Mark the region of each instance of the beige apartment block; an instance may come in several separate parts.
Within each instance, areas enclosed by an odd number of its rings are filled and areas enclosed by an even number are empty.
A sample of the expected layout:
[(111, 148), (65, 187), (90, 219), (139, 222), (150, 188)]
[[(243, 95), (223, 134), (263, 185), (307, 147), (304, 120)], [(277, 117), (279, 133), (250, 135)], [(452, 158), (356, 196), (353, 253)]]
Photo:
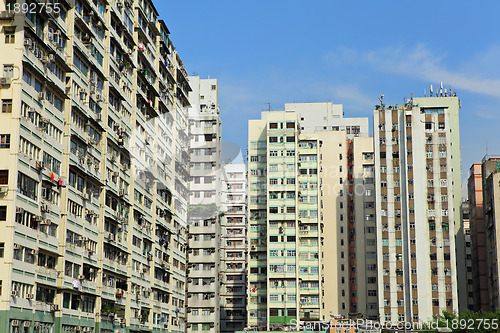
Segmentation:
[(189, 84), (183, 64), (170, 40), (167, 25), (159, 19), (153, 3), (147, 0), (103, 1), (72, 0), (58, 2), (57, 10), (37, 7), (37, 13), (15, 13), (17, 6), (26, 3), (22, 1), (3, 1), (0, 5), (0, 64), (2, 68), (0, 96), (2, 107), (0, 126), (0, 171), (2, 178), (0, 205), (0, 283), (3, 291), (0, 297), (0, 332), (101, 332), (110, 333), (126, 331), (185, 332), (185, 301), (189, 143), (186, 131)]
[[(366, 237), (364, 227), (354, 234), (356, 224), (364, 224), (365, 213), (371, 213), (372, 235), (371, 239), (375, 240), (374, 201), (365, 209), (365, 191), (358, 197), (353, 196), (355, 182), (364, 181), (362, 160), (366, 165), (366, 181), (373, 197), (373, 145), (371, 139), (362, 137), (360, 133), (369, 133), (362, 125), (353, 133), (347, 134), (346, 129), (329, 128), (310, 131), (305, 130), (307, 119), (316, 119), (316, 112), (329, 119), (332, 109), (332, 103), (286, 104), (285, 111), (262, 112), (261, 120), (249, 120), (249, 166), (248, 187), (249, 204), (248, 310), (248, 328), (280, 330), (290, 329), (294, 320), (313, 321), (352, 316), (368, 316), (365, 312), (368, 303), (373, 306), (373, 313), (377, 311), (376, 285), (376, 265), (370, 274), (366, 273), (365, 254), (350, 255), (356, 250), (356, 241), (360, 243)], [(365, 294), (361, 295), (354, 286), (361, 283), (366, 286), (367, 275), (375, 279), (369, 279), (374, 292), (369, 303)], [(364, 259), (356, 259), (356, 265), (352, 266), (349, 258), (355, 258), (360, 256)], [(369, 242), (371, 250), (375, 253), (375, 243)], [(345, 124), (349, 121), (343, 119), (338, 122)], [(376, 262), (375, 256), (368, 261)], [(359, 311), (358, 303), (363, 307)]]
[(412, 98), (402, 106), (377, 105), (374, 114), (374, 127), (376, 203), (379, 303), (380, 320), (387, 322), (426, 322), (445, 311), (458, 312), (459, 295), (458, 290), (460, 285), (461, 295), (466, 297), (465, 274), (458, 274), (466, 269), (461, 266), (465, 257), (461, 212), (461, 176), (458, 114), (459, 116), (459, 99), (446, 92), (439, 97)]
[(220, 332), (220, 240), (221, 185), (220, 181), (221, 169), (221, 123), (219, 115), (218, 92), (218, 83), (216, 79), (201, 79), (197, 76), (189, 76), (189, 81), (192, 91), (189, 96), (191, 106), (189, 110), (190, 165), (188, 231), (188, 259), (187, 310), (187, 332), (194, 332), (201, 330), (208, 332)]

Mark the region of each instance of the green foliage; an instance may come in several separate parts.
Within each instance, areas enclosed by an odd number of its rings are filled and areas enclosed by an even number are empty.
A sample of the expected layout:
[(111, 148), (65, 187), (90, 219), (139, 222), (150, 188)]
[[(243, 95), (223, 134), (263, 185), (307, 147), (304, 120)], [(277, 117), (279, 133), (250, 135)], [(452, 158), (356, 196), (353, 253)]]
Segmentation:
[(117, 307), (113, 305), (109, 304), (103, 304), (101, 308), (101, 312), (103, 315), (106, 314), (115, 314), (117, 310)]
[[(486, 312), (482, 311), (478, 312), (474, 312), (467, 310), (459, 314), (444, 311), (440, 317), (436, 316), (433, 323), (428, 323), (423, 325), (424, 330), (429, 329), (429, 332), (444, 332), (443, 328), (449, 327), (451, 333), (495, 333), (500, 332), (500, 311), (494, 312)], [(436, 322), (437, 322), (440, 329), (436, 329)]]

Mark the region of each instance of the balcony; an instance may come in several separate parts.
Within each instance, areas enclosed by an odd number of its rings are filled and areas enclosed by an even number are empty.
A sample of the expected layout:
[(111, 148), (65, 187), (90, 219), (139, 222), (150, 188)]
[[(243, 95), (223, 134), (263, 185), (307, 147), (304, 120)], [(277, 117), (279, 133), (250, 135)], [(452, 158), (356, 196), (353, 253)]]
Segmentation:
[(219, 320), (216, 315), (215, 311), (210, 313), (210, 315), (202, 315), (201, 313), (197, 315), (193, 315), (188, 308), (187, 318), (188, 322), (193, 323), (205, 323), (209, 322), (214, 323)]
[(56, 269), (52, 269), (45, 267), (41, 266), (37, 266), (36, 268), (36, 272), (39, 279), (41, 275), (42, 276), (45, 278), (44, 280), (48, 278), (53, 280), (57, 279), (58, 273)]

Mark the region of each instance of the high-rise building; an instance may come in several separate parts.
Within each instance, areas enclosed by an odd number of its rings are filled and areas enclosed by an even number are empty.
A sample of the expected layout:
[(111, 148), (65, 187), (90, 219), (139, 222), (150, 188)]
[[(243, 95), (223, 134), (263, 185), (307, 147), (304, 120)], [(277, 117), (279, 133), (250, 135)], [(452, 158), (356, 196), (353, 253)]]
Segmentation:
[(465, 252), (465, 271), (467, 282), (467, 301), (466, 308), (470, 310), (474, 310), (474, 285), (473, 281), (474, 275), (473, 269), (472, 250), (471, 234), (470, 223), (470, 206), (468, 201), (464, 201), (462, 204), (462, 215), (464, 232)]
[[(249, 120), (249, 215), (248, 326), (270, 329), (280, 329), (291, 328), (292, 320), (311, 321), (347, 316), (364, 310), (357, 309), (358, 297), (363, 298), (362, 307), (366, 308), (366, 294), (360, 295), (352, 285), (359, 283), (366, 285), (364, 261), (361, 267), (351, 266), (350, 258), (355, 258), (354, 251), (357, 242), (365, 238), (364, 226), (355, 238), (354, 229), (359, 220), (354, 214), (355, 209), (364, 213), (365, 190), (359, 198), (353, 197), (355, 181), (353, 177), (362, 175), (364, 167), (349, 165), (365, 158), (371, 161), (367, 165), (367, 172), (373, 169), (373, 153), (371, 139), (360, 137), (362, 133), (368, 134), (368, 121), (342, 119), (341, 107), (327, 103), (285, 104), (285, 111), (262, 112), (261, 120)], [(374, 290), (372, 303), (376, 314), (376, 265), (370, 283)], [(311, 128), (318, 117), (331, 121), (329, 127)], [(374, 232), (374, 201), (370, 206)], [(369, 248), (375, 253), (374, 234)], [(347, 135), (346, 125), (357, 128)], [(373, 186), (373, 174), (370, 186)]]
[(240, 331), (245, 328), (246, 320), (247, 291), (246, 284), (246, 236), (247, 232), (246, 207), (246, 164), (223, 164), (221, 175), (221, 233), (220, 256), (220, 332), (231, 332)]
[(466, 296), (465, 274), (456, 274), (466, 268), (457, 267), (457, 263), (464, 263), (463, 236), (461, 213), (461, 176), (459, 134), (459, 98), (445, 92), (445, 96), (441, 97), (411, 98), (402, 106), (377, 106), (374, 112), (374, 123), (376, 204), (379, 301), (380, 320), (387, 322), (429, 321), (444, 310), (452, 312), (458, 311), (458, 286), (462, 284), (461, 291)]
[(0, 297), (0, 332), (38, 331), (43, 332), (107, 332), (152, 330), (170, 332), (184, 332), (188, 162), (187, 112), (189, 84), (186, 71), (169, 38), (168, 29), (150, 0), (100, 1), (75, 0), (37, 8), (36, 13), (16, 13), (15, 9), (26, 1), (5, 1), (0, 5), (1, 45), (0, 63), (2, 67), (1, 88), (2, 119), (0, 127), (1, 182), (0, 215), (0, 283), (2, 290)]
[(191, 332), (201, 330), (213, 332), (220, 332), (220, 279), (219, 275), (220, 267), (220, 204), (221, 132), (221, 122), (219, 116), (218, 91), (218, 84), (216, 79), (201, 79), (196, 76), (190, 76), (189, 81), (192, 91), (189, 95), (191, 107), (189, 111), (190, 163), (190, 191), (188, 221), (189, 244), (188, 257), (187, 311), (187, 332)]
[(482, 311), (489, 311), (488, 280), (488, 272), (486, 248), (486, 233), (484, 221), (483, 194), (482, 172), (481, 163), (474, 163), (470, 168), (468, 184), (469, 217), (470, 231), (470, 235), (472, 258), (473, 282), (473, 311)]
[(497, 240), (500, 236), (496, 223), (500, 218), (500, 157), (484, 157), (482, 164), (482, 183), (483, 197), (484, 219), (486, 246), (486, 258), (487, 268), (486, 273), (488, 277), (488, 298), (489, 310), (494, 312), (500, 310), (500, 292), (499, 269), (500, 247)]

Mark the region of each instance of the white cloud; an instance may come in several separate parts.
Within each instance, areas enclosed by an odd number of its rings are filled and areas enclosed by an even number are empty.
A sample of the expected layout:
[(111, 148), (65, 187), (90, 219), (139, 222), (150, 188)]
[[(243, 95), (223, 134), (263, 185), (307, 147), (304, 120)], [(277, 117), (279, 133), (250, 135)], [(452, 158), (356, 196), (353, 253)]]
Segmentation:
[(500, 79), (490, 79), (492, 71), (487, 68), (496, 68), (500, 66), (500, 48), (496, 47), (490, 49), (482, 56), (478, 56), (461, 65), (461, 69), (451, 70), (447, 68), (444, 64), (446, 60), (444, 55), (434, 53), (425, 44), (420, 44), (413, 48), (402, 48), (378, 50), (362, 53), (357, 53), (351, 50), (340, 49), (337, 53), (331, 53), (326, 58), (332, 61), (344, 61), (365, 63), (380, 71), (413, 77), (436, 83), (443, 82), (446, 86), (450, 86), (455, 90), (464, 90), (496, 97), (500, 97)]
[(479, 117), (484, 119), (493, 120), (500, 120), (500, 115), (492, 113), (490, 110), (490, 112), (480, 111), (476, 111), (475, 114)]
[(329, 92), (334, 98), (334, 103), (337, 103), (347, 105), (352, 109), (361, 110), (371, 110), (374, 106), (374, 99), (369, 97), (366, 93), (362, 93), (357, 84), (337, 84), (329, 87)]

